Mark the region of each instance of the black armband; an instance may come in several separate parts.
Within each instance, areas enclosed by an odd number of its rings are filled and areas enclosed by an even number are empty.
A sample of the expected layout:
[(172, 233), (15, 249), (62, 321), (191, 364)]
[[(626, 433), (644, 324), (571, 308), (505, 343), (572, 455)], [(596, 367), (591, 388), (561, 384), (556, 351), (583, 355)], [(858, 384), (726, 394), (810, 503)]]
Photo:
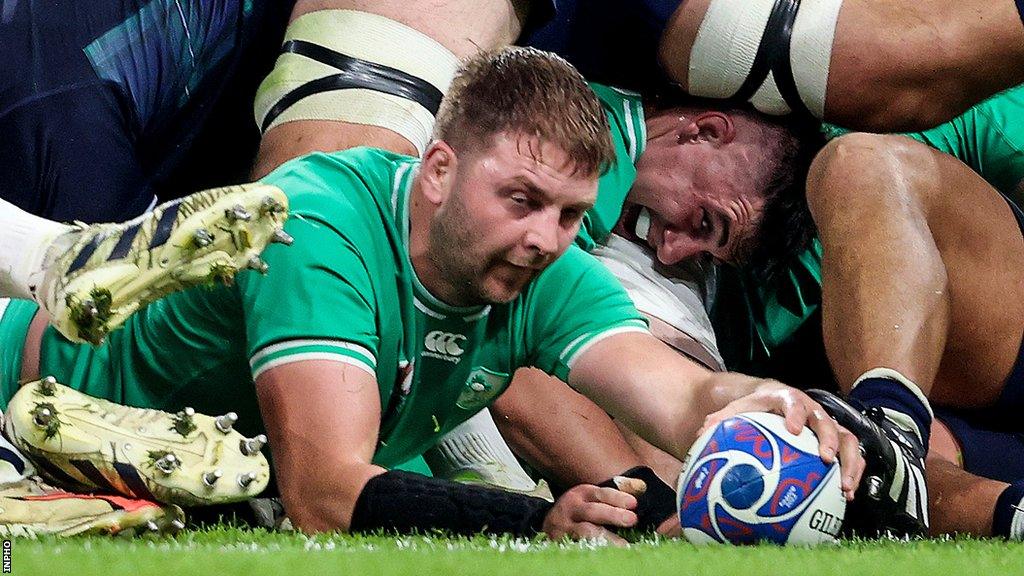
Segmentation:
[(497, 489), (459, 483), (402, 471), (388, 471), (369, 480), (357, 500), (350, 525), (351, 532), (363, 532), (381, 530), (403, 533), (439, 530), (458, 535), (471, 535), (483, 533), (531, 536), (541, 532), (545, 516), (554, 504), (543, 499)]
[[(652, 531), (668, 518), (676, 514), (676, 494), (675, 490), (659, 478), (650, 467), (638, 466), (616, 475), (643, 480), (647, 487), (646, 491), (637, 497), (638, 504), (635, 512), (639, 518), (635, 528), (642, 531)], [(598, 484), (602, 487), (618, 488), (613, 478)]]

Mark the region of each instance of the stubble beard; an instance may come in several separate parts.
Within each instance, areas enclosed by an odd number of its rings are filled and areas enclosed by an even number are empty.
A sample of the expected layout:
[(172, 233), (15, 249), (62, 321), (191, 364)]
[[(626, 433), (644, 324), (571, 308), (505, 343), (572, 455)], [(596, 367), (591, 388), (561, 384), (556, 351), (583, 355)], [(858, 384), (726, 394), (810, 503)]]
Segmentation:
[(451, 298), (457, 301), (448, 303), (457, 306), (469, 306), (501, 303), (485, 291), (482, 282), (488, 263), (477, 262), (470, 248), (474, 243), (468, 228), (462, 223), (470, 221), (471, 217), (469, 213), (459, 201), (449, 203), (439, 211), (431, 223), (429, 231), (430, 250), (428, 256), (436, 269), (440, 274), (440, 278), (451, 290)]

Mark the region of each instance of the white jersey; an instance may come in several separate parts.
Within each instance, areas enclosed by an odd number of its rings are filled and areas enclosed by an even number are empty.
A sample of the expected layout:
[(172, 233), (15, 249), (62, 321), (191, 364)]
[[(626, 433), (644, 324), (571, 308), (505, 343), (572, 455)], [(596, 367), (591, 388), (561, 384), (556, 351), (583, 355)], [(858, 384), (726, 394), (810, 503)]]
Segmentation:
[(591, 251), (616, 277), (627, 291), (638, 310), (662, 321), (697, 341), (720, 366), (724, 364), (720, 355), (708, 312), (714, 295), (715, 283), (715, 270), (711, 268), (702, 272), (695, 266), (666, 266), (658, 262), (653, 251), (612, 233), (604, 245), (600, 245)]

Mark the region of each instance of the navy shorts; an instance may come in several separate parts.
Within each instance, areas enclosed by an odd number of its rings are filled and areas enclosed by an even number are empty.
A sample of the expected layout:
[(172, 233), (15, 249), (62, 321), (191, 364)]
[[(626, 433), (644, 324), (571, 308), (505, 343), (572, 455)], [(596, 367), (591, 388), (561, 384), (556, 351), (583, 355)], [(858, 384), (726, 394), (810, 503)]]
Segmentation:
[[(1023, 337), (1017, 359), (999, 397), (992, 407), (969, 410), (959, 410), (937, 407), (935, 411), (937, 418), (946, 425), (959, 444), (965, 470), (980, 476), (1006, 482), (1014, 482), (1024, 478), (1024, 422), (1020, 419), (1024, 409), (1024, 339)], [(1021, 230), (1024, 235), (1024, 214), (1015, 203), (1007, 199)]]
[(936, 406), (935, 411), (937, 419), (947, 426), (959, 445), (964, 470), (979, 476), (1009, 483), (1024, 479), (1024, 426), (1019, 423), (1019, 412), (1016, 418), (996, 410), (951, 410)]
[[(9, 0), (0, 4), (0, 171), (0, 197), (33, 213), (58, 220), (108, 221), (125, 219), (143, 212), (160, 195), (177, 196), (192, 190), (166, 191), (160, 187), (175, 176), (225, 86), (236, 78), (240, 62), (257, 35), (279, 27), (280, 33), (264, 39), (275, 53), (286, 23), (291, 2), (268, 0)], [(252, 93), (247, 106), (237, 114), (259, 139), (251, 117)], [(271, 10), (280, 22), (269, 28), (265, 17)], [(274, 65), (272, 52), (264, 69)]]
[(566, 58), (589, 80), (625, 88), (644, 91), (661, 89), (667, 81), (658, 63), (657, 52), (660, 39), (669, 19), (683, 0), (555, 0), (554, 13), (548, 22), (526, 32), (518, 43), (554, 52)]

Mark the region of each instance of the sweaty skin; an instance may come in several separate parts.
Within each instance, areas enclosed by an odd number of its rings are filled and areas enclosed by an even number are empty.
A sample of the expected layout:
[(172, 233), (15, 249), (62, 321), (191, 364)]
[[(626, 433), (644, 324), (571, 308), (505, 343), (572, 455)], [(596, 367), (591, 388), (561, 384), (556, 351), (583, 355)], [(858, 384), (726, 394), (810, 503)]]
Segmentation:
[(902, 137), (855, 134), (836, 139), (818, 155), (808, 179), (808, 199), (824, 248), (823, 275), (823, 320), (826, 349), (840, 385), (847, 390), (858, 375), (875, 366), (888, 366), (910, 377), (936, 404), (967, 409), (991, 404), (998, 396), (1016, 358), (1024, 322), (1024, 241), (1007, 202), (977, 175), (955, 159)]
[[(941, 0), (843, 0), (836, 28), (827, 84), (824, 120), (857, 129), (878, 132), (908, 131), (928, 128), (955, 117), (972, 105), (1000, 91), (1024, 82), (1024, 27), (1013, 0), (982, 0), (952, 3)], [(663, 35), (659, 53), (662, 65), (674, 81), (687, 88), (691, 49), (710, 0), (688, 0), (677, 9)]]
[[(824, 247), (823, 274), (823, 329), (827, 352), (840, 385), (847, 391), (856, 375), (873, 366), (891, 366), (914, 380), (935, 404), (963, 408), (986, 406), (997, 400), (1018, 354), (1024, 322), (1024, 238), (1007, 202), (978, 176), (954, 158), (902, 137), (855, 134), (833, 141), (816, 160), (808, 180), (808, 197)], [(992, 534), (992, 510), (1006, 484), (962, 471), (956, 443), (944, 425), (935, 421), (926, 465), (933, 534), (964, 532), (984, 536)]]
[(992, 512), (1000, 495), (1007, 487), (1007, 483), (977, 476), (963, 470), (959, 455), (960, 448), (948, 428), (939, 420), (934, 420), (929, 449), (926, 461), (926, 477), (929, 487), (929, 502), (931, 522), (929, 532), (933, 535), (964, 533), (981, 536), (992, 536), (993, 513)]

